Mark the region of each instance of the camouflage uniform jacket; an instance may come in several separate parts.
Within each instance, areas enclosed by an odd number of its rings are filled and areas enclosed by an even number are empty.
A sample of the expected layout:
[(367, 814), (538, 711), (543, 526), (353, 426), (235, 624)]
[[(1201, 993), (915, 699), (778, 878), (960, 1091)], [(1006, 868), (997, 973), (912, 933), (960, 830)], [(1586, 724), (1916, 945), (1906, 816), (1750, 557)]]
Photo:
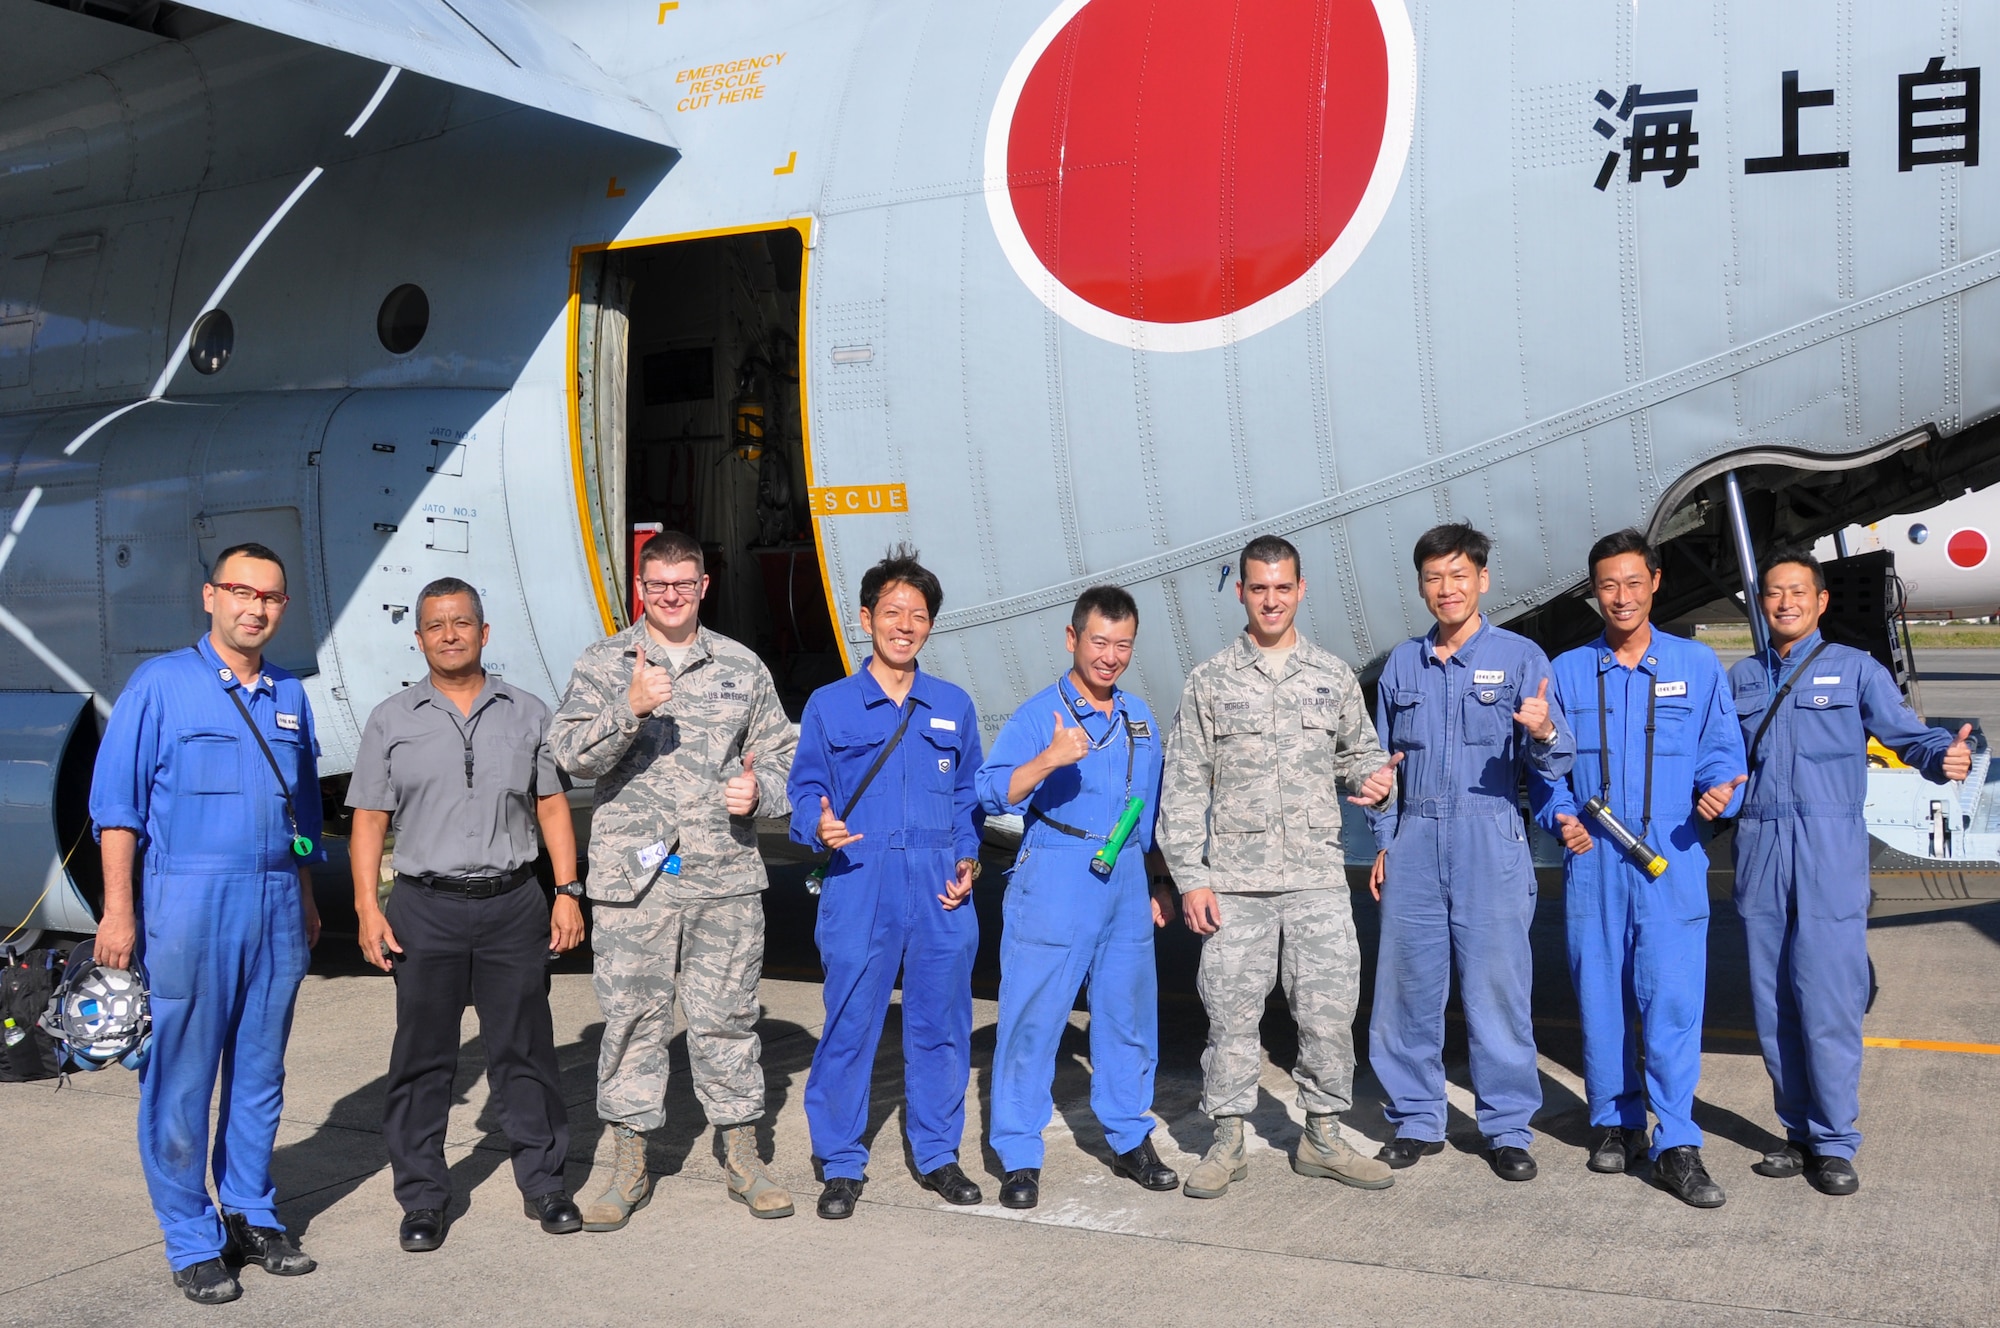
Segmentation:
[[(751, 753), (759, 791), (758, 816), (788, 815), (787, 784), (797, 733), (782, 709), (772, 678), (760, 658), (735, 641), (701, 628), (683, 667), (677, 670), (641, 622), (584, 649), (548, 733), (556, 763), (573, 776), (595, 780), (587, 894), (594, 900), (632, 901), (658, 878), (678, 898), (719, 898), (761, 891), (768, 885), (752, 818), (727, 815), (722, 785), (740, 771), (743, 752)], [(628, 691), (637, 655), (643, 649), (646, 661), (673, 671), (673, 695), (666, 704), (642, 720), (630, 708)], [(661, 843), (682, 858), (678, 878), (641, 864), (638, 853)]]
[(1191, 672), (1167, 740), (1157, 837), (1180, 891), (1261, 892), (1346, 887), (1345, 858), (1341, 844), (1342, 792), (1358, 792), (1363, 781), (1386, 761), (1354, 674), (1344, 661), (1301, 637), (1278, 677), (1247, 633)]

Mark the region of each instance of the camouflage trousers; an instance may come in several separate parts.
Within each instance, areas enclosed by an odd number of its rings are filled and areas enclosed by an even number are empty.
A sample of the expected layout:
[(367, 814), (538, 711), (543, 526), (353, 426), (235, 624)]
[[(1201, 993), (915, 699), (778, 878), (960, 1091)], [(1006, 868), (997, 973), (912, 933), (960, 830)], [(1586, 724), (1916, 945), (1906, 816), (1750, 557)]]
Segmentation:
[(726, 1126), (756, 1121), (763, 1115), (765, 1087), (756, 1023), (760, 1013), (758, 986), (765, 946), (765, 924), (761, 898), (757, 893), (707, 899), (671, 898), (657, 886), (632, 902), (592, 902), (594, 986), (605, 1024), (599, 1059), (597, 1109), (601, 1119), (645, 1132), (662, 1127), (676, 995), (686, 1020), (693, 1087), (711, 1125)]
[(1354, 1051), (1352, 1026), (1358, 998), (1359, 956), (1350, 903), (1344, 887), (1269, 893), (1219, 893), (1221, 926), (1203, 942), (1197, 986), (1210, 1021), (1208, 1044), (1201, 1059), (1205, 1078), (1200, 1108), (1210, 1116), (1247, 1116), (1255, 1106), (1262, 1062), (1259, 1026), (1274, 980), (1281, 981), (1298, 1028), (1298, 1053), (1293, 1077), (1299, 1088), (1299, 1105), (1309, 1114), (1343, 1113), (1351, 1104)]

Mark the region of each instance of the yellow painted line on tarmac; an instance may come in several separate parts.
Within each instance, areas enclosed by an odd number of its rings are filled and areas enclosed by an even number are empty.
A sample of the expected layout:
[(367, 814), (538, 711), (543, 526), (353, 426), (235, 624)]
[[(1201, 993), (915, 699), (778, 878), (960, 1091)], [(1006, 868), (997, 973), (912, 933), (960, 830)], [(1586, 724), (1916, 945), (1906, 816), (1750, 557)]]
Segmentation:
[(1872, 1037), (1863, 1037), (1864, 1047), (1911, 1049), (1966, 1054), (2000, 1056), (2000, 1044), (1993, 1044)]

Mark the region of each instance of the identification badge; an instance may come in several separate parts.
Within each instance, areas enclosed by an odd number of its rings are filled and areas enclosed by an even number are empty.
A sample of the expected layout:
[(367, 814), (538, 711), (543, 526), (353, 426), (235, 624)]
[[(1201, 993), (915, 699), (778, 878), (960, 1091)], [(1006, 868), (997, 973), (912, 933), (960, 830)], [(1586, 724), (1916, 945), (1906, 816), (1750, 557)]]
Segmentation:
[(1685, 697), (1687, 693), (1687, 683), (1682, 680), (1672, 682), (1656, 682), (1653, 694), (1657, 697)]
[(1497, 691), (1490, 690), (1484, 690), (1479, 693), (1479, 699), (1484, 704), (1491, 704), (1497, 699)]
[(1837, 685), (1843, 681), (1839, 675), (1831, 676), (1815, 676), (1812, 680), (1812, 686)]
[(282, 712), (277, 712), (275, 716), (277, 727), (285, 730), (296, 731), (300, 730), (300, 717), (296, 714), (289, 714)]
[(1474, 685), (1500, 684), (1505, 682), (1506, 675), (1504, 670), (1474, 670)]
[(949, 773), (951, 766), (951, 762), (950, 758), (938, 758), (937, 765), (940, 772)]
[(667, 875), (679, 876), (680, 872), (680, 857), (670, 852), (665, 841), (658, 841), (652, 845), (633, 850), (632, 858), (640, 874), (649, 876), (657, 870)]
[(1136, 739), (1146, 739), (1151, 737), (1151, 727), (1149, 721), (1128, 719), (1127, 724), (1130, 731)]
[(933, 729), (956, 732), (956, 727), (955, 721), (943, 718), (933, 717), (929, 722)]

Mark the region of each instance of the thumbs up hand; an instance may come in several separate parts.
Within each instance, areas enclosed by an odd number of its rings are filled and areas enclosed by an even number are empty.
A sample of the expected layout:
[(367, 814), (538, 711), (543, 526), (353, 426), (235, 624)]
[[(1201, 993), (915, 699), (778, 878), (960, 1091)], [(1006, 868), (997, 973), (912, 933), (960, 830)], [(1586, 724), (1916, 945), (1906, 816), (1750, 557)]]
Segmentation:
[(1704, 820), (1713, 821), (1724, 813), (1736, 789), (1746, 783), (1748, 778), (1746, 773), (1709, 789), (1700, 795), (1696, 807), (1697, 814)]
[(1547, 698), (1549, 679), (1544, 676), (1535, 695), (1523, 699), (1513, 716), (1514, 721), (1521, 725), (1535, 741), (1546, 744), (1556, 736), (1556, 728), (1550, 717)]
[(1559, 826), (1561, 838), (1566, 849), (1573, 854), (1581, 854), (1589, 852), (1593, 846), (1592, 837), (1576, 816), (1558, 812), (1556, 818)]
[(822, 796), (822, 812), (817, 829), (817, 838), (830, 850), (837, 850), (862, 839), (862, 835), (849, 833), (844, 822), (834, 815), (829, 798)]
[(752, 815), (761, 795), (752, 768), (754, 754), (746, 752), (742, 759), (741, 771), (727, 780), (724, 786), (724, 802), (729, 815), (733, 817)]
[(1960, 729), (1953, 744), (1949, 747), (1943, 759), (1943, 771), (1947, 779), (1956, 782), (1965, 780), (1970, 772), (1972, 754), (1969, 742), (1974, 726), (1967, 722)]
[(1048, 770), (1076, 764), (1087, 756), (1090, 746), (1089, 735), (1079, 726), (1067, 725), (1061, 711), (1054, 712), (1055, 728), (1049, 745), (1042, 754), (1039, 762)]
[(672, 695), (672, 678), (668, 669), (647, 663), (642, 650), (633, 656), (633, 672), (628, 691), (628, 701), (634, 716), (641, 718), (647, 717), (670, 700)]
[(1347, 801), (1357, 806), (1370, 807), (1384, 802), (1393, 792), (1395, 785), (1395, 767), (1403, 761), (1405, 753), (1397, 752), (1385, 764), (1374, 771), (1363, 783), (1359, 794), (1348, 797)]

